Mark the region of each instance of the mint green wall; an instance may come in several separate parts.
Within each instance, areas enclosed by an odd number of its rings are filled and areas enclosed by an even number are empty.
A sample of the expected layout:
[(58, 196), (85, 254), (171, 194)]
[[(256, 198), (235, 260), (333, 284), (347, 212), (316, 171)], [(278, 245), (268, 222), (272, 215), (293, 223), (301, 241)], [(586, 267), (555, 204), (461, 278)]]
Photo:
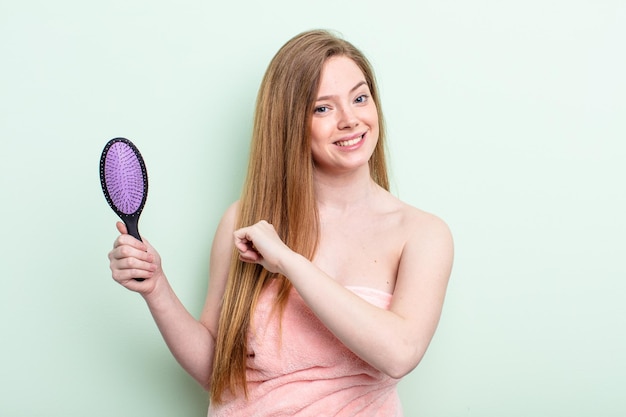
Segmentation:
[(440, 328), (424, 361), (400, 386), (407, 417), (624, 416), (623, 390), (626, 385), (626, 220), (626, 4), (622, 1), (358, 1), (306, 2), (269, 0), (264, 2), (158, 1), (0, 1), (0, 220), (0, 416), (204, 416), (207, 397), (177, 365), (164, 345), (141, 298), (117, 286), (110, 277), (106, 255), (115, 236), (114, 217), (99, 190), (98, 159), (107, 139), (126, 135), (140, 147), (148, 165), (151, 189), (139, 229), (161, 252), (170, 281), (187, 307), (197, 317), (203, 304), (211, 238), (221, 212), (238, 194), (244, 172), (256, 88), (273, 53), (293, 34), (316, 27), (337, 29), (369, 55), (378, 73), (388, 122), (394, 192), (407, 202), (444, 217), (455, 233), (457, 257)]

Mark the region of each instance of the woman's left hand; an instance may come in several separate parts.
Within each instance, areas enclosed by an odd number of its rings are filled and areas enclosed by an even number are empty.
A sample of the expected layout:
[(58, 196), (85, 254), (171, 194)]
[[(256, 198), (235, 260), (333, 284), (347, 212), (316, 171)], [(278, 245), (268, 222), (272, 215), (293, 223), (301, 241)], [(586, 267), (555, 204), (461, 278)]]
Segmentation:
[(240, 260), (246, 262), (259, 264), (272, 273), (282, 273), (282, 263), (285, 257), (291, 253), (293, 253), (285, 243), (281, 239), (272, 225), (266, 221), (262, 220), (254, 225), (242, 228), (234, 232), (234, 243), (239, 253)]

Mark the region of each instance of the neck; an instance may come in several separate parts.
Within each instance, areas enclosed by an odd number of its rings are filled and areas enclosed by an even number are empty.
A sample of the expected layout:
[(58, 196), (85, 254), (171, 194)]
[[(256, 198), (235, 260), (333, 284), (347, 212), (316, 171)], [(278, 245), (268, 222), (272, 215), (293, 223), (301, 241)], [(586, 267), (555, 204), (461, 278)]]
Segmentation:
[(376, 189), (376, 185), (371, 178), (367, 163), (362, 169), (343, 174), (326, 174), (317, 170), (314, 173), (314, 180), (317, 204), (320, 210), (338, 210), (343, 211), (356, 205), (366, 203), (369, 197)]

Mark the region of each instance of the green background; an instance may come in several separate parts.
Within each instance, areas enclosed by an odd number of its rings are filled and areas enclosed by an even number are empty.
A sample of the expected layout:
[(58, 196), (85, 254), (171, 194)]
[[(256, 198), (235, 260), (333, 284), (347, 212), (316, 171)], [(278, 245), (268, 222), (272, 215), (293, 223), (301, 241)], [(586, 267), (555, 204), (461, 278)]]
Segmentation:
[(198, 317), (206, 291), (210, 242), (221, 213), (239, 195), (246, 164), (254, 100), (263, 72), (276, 50), (293, 35), (311, 28), (335, 28), (366, 53), (377, 70), (388, 124), (393, 192), (403, 200), (445, 218), (455, 235), (456, 259), (440, 327), (424, 360), (399, 386), (407, 417), (624, 416), (626, 412), (623, 390), (626, 385), (626, 218), (626, 4), (622, 1), (486, 1), (336, 1), (332, 2), (264, 1), (0, 1), (0, 220), (0, 416), (204, 416), (207, 408), (207, 395), (181, 370), (169, 354), (141, 298), (111, 281), (107, 254), (116, 235), (115, 217), (102, 196), (98, 176), (99, 155), (107, 139), (126, 136), (140, 147), (149, 169), (151, 190), (139, 229), (159, 250), (172, 285), (191, 312)]

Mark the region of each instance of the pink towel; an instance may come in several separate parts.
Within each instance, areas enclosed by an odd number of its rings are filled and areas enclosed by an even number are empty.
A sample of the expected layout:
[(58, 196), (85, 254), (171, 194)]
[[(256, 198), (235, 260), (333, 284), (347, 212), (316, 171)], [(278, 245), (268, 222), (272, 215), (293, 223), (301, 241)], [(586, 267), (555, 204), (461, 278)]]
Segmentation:
[[(272, 312), (273, 301), (276, 294), (276, 286), (273, 282), (261, 295), (253, 319), (252, 328), (249, 333), (249, 358), (247, 363), (248, 401), (242, 396), (232, 397), (225, 396), (223, 404), (209, 406), (208, 417), (278, 417), (282, 416), (315, 417), (402, 417), (402, 411), (396, 388), (398, 380), (390, 378), (366, 363), (350, 351), (326, 328), (305, 304), (296, 291), (292, 291), (283, 316), (281, 329), (277, 312)], [(369, 303), (388, 310), (392, 295), (378, 290), (362, 287), (347, 287)]]

